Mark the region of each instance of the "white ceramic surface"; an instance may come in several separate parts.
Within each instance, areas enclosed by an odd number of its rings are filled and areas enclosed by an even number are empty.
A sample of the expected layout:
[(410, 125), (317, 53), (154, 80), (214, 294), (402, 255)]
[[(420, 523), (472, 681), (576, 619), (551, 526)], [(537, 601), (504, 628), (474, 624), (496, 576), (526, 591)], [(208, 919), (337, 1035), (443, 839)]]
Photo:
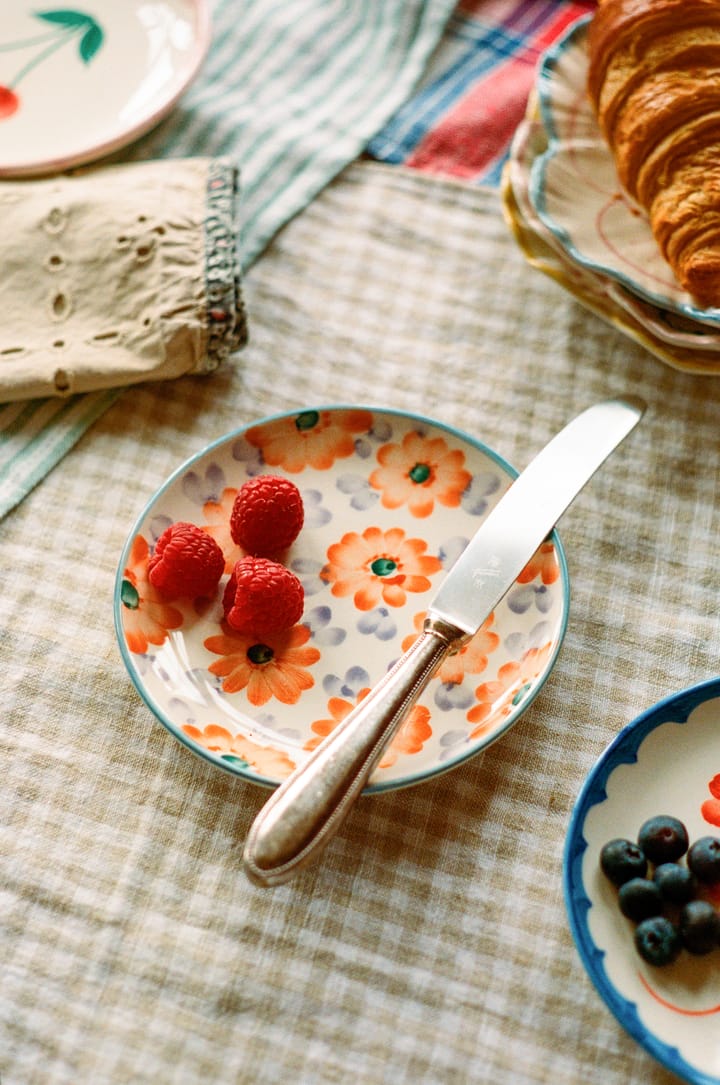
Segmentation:
[(653, 305), (716, 328), (720, 325), (720, 310), (701, 309), (680, 287), (657, 246), (645, 214), (633, 205), (620, 186), (612, 157), (599, 129), (586, 91), (587, 65), (586, 40), (588, 18), (583, 18), (573, 25), (565, 35), (545, 53), (540, 63), (537, 86), (540, 112), (549, 141), (548, 149), (533, 164), (529, 196), (539, 218), (576, 263), (610, 278)]
[[(114, 601), (115, 624), (123, 658), (137, 690), (161, 722), (186, 746), (216, 765), (258, 784), (274, 785), (284, 778), (358, 701), (416, 636), (426, 609), (447, 570), (515, 476), (513, 469), (482, 443), (431, 420), (394, 411), (337, 406), (281, 415), (228, 435), (181, 466), (150, 501), (132, 529), (120, 559)], [(547, 679), (565, 634), (569, 601), (567, 569), (560, 541), (554, 533), (469, 644), (443, 664), (376, 770), (367, 790), (376, 791), (418, 782), (457, 765), (502, 735), (521, 715)], [(284, 473), (298, 484), (307, 514), (302, 532), (283, 560), (298, 574), (305, 588), (305, 612), (298, 626), (260, 646), (222, 624), (221, 594), (233, 563), (243, 554), (229, 536), (229, 516), (237, 490), (248, 477)], [(166, 603), (147, 584), (147, 559), (162, 530), (176, 520), (191, 520), (214, 534), (226, 555), (226, 572), (214, 599)]]
[(90, 0), (80, 6), (39, 6), (28, 0), (6, 0), (0, 6), (0, 177), (35, 175), (62, 170), (107, 155), (134, 140), (158, 123), (172, 108), (198, 72), (210, 42), (210, 20), (206, 0)]
[[(593, 983), (622, 1026), (664, 1065), (693, 1085), (720, 1085), (720, 947), (703, 958), (683, 952), (674, 964), (658, 968), (644, 963), (633, 946), (632, 924), (619, 911), (616, 891), (599, 869), (600, 848), (612, 838), (636, 839), (641, 823), (657, 814), (670, 814), (685, 822), (691, 842), (703, 836), (720, 836), (720, 679), (714, 679), (661, 701), (632, 722), (613, 741), (593, 768), (577, 801), (566, 841), (564, 879), (566, 904), (577, 948)], [(716, 906), (720, 908), (720, 888), (710, 890)]]

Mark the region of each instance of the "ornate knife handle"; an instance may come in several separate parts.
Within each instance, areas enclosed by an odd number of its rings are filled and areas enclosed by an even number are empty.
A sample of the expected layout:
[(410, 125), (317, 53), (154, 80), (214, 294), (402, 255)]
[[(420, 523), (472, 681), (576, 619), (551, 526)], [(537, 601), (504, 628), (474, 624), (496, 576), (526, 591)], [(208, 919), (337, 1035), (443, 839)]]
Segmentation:
[(253, 883), (265, 887), (281, 884), (317, 855), (341, 826), (362, 791), (381, 755), (444, 658), (468, 640), (463, 630), (442, 620), (428, 617), (419, 637), (363, 700), (313, 752), (308, 760), (293, 773), (275, 792), (259, 813), (250, 829), (243, 855), (245, 872)]

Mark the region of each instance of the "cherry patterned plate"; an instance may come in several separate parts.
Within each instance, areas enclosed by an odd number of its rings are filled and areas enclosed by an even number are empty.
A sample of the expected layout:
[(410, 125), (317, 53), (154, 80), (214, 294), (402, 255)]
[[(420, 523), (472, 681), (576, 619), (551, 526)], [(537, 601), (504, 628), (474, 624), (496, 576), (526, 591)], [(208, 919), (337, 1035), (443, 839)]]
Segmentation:
[[(635, 839), (644, 820), (658, 814), (670, 814), (685, 822), (691, 843), (703, 836), (720, 836), (720, 679), (713, 679), (663, 700), (630, 723), (605, 750), (587, 779), (574, 809), (566, 842), (564, 872), (565, 897), (573, 935), (585, 968), (603, 999), (623, 1027), (665, 1066), (693, 1085), (720, 1085), (720, 946), (704, 958), (683, 953), (674, 964), (660, 967), (645, 964), (635, 951), (631, 923), (618, 911), (617, 892), (600, 871), (599, 858), (602, 845), (613, 838)], [(706, 891), (720, 909), (720, 885)]]
[[(130, 533), (119, 562), (114, 601), (115, 624), (122, 656), (137, 690), (150, 709), (177, 739), (207, 760), (254, 783), (274, 786), (291, 772), (382, 676), (418, 633), (426, 608), (445, 574), (517, 473), (491, 449), (455, 430), (416, 415), (337, 405), (271, 417), (224, 437), (181, 465), (149, 502)], [(366, 790), (378, 791), (415, 783), (456, 766), (501, 736), (527, 708), (548, 677), (566, 630), (569, 600), (568, 572), (560, 540), (553, 532), (467, 647), (444, 662), (377, 768)], [(229, 516), (239, 486), (257, 474), (286, 475), (300, 488), (305, 510), (304, 528), (283, 559), (304, 583), (305, 609), (300, 624), (260, 644), (223, 624), (222, 592), (234, 562), (243, 555), (229, 533)], [(163, 529), (178, 520), (192, 521), (216, 537), (226, 557), (226, 571), (214, 598), (167, 603), (147, 583), (147, 561)]]
[(73, 4), (39, 5), (28, 0), (7, 1), (0, 6), (0, 176), (33, 176), (58, 171), (107, 155), (144, 134), (168, 113), (196, 75), (209, 47), (211, 22), (205, 0), (89, 0), (76, 9)]

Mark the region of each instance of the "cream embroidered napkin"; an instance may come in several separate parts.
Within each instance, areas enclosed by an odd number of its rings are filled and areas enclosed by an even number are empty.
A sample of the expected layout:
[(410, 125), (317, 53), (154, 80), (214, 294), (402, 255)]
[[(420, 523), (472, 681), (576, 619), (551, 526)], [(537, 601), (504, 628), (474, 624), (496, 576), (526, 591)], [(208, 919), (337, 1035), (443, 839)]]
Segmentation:
[(0, 188), (0, 268), (0, 402), (72, 394), (211, 371), (247, 340), (237, 249), (237, 170), (223, 159), (190, 158), (101, 167), (49, 179), (1, 183)]

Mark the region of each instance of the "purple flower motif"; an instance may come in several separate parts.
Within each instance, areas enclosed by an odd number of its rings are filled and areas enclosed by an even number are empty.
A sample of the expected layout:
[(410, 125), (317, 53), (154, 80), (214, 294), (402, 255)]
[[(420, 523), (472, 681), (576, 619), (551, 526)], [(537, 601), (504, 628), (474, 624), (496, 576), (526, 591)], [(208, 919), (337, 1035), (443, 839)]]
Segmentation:
[(440, 738), (439, 743), (441, 749), (440, 756), (440, 761), (445, 761), (454, 755), (454, 752), (458, 746), (467, 745), (467, 736), (465, 731), (459, 730), (445, 732)]
[(260, 451), (252, 445), (243, 437), (238, 437), (232, 446), (232, 455), (235, 460), (244, 464), (247, 475), (251, 477), (261, 474), (265, 471), (265, 465)]
[(157, 514), (153, 517), (148, 527), (149, 543), (151, 551), (154, 549), (154, 545), (157, 541), (162, 533), (174, 522), (169, 516)]
[(468, 543), (468, 539), (461, 536), (455, 536), (442, 543), (438, 552), (438, 556), (443, 566), (446, 570), (450, 569), (455, 563), (465, 549)]
[(367, 434), (358, 437), (355, 443), (355, 449), (359, 458), (363, 459), (367, 459), (374, 455), (374, 447), (388, 442), (392, 437), (393, 433), (392, 424), (387, 420), (379, 416), (375, 416), (373, 425)]
[(506, 648), (513, 658), (520, 659), (529, 650), (533, 648), (539, 648), (548, 643), (552, 638), (553, 633), (551, 624), (542, 620), (536, 624), (526, 635), (519, 631), (508, 636), (504, 642)]
[(305, 595), (308, 596), (314, 595), (325, 589), (327, 584), (319, 577), (323, 567), (323, 563), (307, 558), (297, 558), (290, 561), (289, 567), (295, 574), (301, 582)]
[(546, 584), (532, 584), (521, 585), (511, 589), (507, 596), (508, 607), (513, 614), (524, 614), (534, 606), (542, 614), (548, 614), (554, 602), (555, 594)]
[(314, 641), (319, 645), (325, 647), (333, 647), (342, 643), (345, 639), (347, 634), (343, 628), (330, 626), (332, 615), (331, 607), (326, 606), (318, 606), (306, 613), (302, 622), (309, 627)]
[(364, 635), (373, 635), (382, 641), (390, 640), (395, 636), (397, 629), (396, 623), (388, 608), (381, 606), (373, 609), (361, 615), (357, 622), (357, 630)]
[(329, 697), (339, 697), (353, 701), (361, 691), (370, 685), (370, 680), (368, 672), (360, 666), (353, 666), (346, 671), (344, 678), (334, 675), (326, 675), (323, 681), (323, 688)]
[(474, 696), (473, 691), (461, 684), (453, 683), (440, 683), (437, 688), (434, 697), (435, 704), (442, 711), (451, 711), (458, 709), (465, 711), (474, 703)]
[(210, 463), (202, 476), (192, 469), (182, 479), (182, 489), (185, 496), (195, 504), (202, 507), (207, 501), (219, 502), (226, 485), (225, 473), (217, 463)]
[(304, 526), (314, 528), (320, 527), (328, 523), (332, 518), (331, 512), (323, 505), (322, 492), (315, 489), (302, 490), (302, 497), (304, 509)]
[(497, 493), (502, 484), (500, 475), (494, 471), (486, 470), (474, 475), (471, 482), (462, 495), (461, 504), (465, 511), (474, 516), (483, 516), (487, 511), (490, 497)]
[(359, 511), (365, 511), (376, 505), (380, 498), (379, 492), (370, 486), (367, 479), (359, 475), (345, 474), (339, 477), (336, 482), (337, 488), (341, 493), (350, 496), (350, 506)]

